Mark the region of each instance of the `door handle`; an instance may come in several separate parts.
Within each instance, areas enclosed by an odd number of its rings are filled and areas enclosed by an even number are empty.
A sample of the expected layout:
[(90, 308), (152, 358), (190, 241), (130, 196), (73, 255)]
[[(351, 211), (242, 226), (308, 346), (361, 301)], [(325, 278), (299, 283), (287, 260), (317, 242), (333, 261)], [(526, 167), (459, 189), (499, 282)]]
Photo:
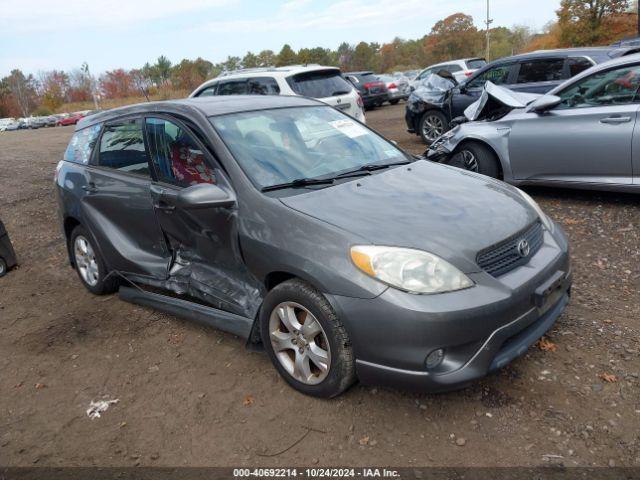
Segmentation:
[(629, 116), (610, 116), (612, 117), (607, 117), (600, 120), (600, 123), (607, 124), (619, 124), (626, 123), (631, 121), (631, 117)]
[(89, 182), (88, 184), (82, 186), (82, 188), (85, 192), (90, 193), (94, 193), (98, 191), (98, 189), (93, 182)]
[(167, 203), (163, 201), (160, 201), (155, 204), (155, 208), (166, 212), (170, 212), (174, 211), (176, 207)]

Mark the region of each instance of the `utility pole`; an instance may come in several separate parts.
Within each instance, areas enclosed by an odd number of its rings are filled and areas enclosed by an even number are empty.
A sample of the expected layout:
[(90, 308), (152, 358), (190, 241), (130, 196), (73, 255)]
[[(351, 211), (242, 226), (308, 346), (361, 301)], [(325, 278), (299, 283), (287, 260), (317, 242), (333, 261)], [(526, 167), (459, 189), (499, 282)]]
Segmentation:
[(637, 22), (637, 34), (639, 38), (640, 36), (640, 1), (638, 0), (636, 0), (636, 4)]
[[(493, 21), (490, 17), (490, 0), (487, 0), (487, 11), (486, 9), (487, 14), (485, 23), (486, 25), (486, 49), (485, 58), (488, 63), (490, 60), (490, 26)], [(640, 30), (640, 20), (639, 22), (639, 32)]]

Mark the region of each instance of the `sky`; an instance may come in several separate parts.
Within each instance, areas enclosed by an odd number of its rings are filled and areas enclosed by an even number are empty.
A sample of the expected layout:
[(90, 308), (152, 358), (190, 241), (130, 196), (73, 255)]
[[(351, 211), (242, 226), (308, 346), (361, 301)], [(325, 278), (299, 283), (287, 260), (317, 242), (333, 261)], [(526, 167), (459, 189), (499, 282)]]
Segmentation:
[[(14, 68), (21, 68), (26, 74), (55, 69), (72, 70), (87, 61), (92, 72), (97, 74), (115, 68), (137, 68), (163, 54), (175, 63), (184, 58), (194, 59), (199, 56), (216, 63), (232, 55), (242, 57), (248, 51), (271, 49), (277, 52), (287, 42), (296, 50), (306, 47), (336, 48), (343, 40), (354, 44), (360, 41), (385, 43), (397, 37), (409, 39), (419, 38), (428, 33), (435, 22), (453, 13), (462, 12), (472, 15), (478, 28), (484, 28), (486, 0), (139, 0), (0, 0), (0, 76), (4, 76)], [(549, 21), (554, 19), (560, 0), (490, 0), (493, 26), (527, 25), (539, 30)]]

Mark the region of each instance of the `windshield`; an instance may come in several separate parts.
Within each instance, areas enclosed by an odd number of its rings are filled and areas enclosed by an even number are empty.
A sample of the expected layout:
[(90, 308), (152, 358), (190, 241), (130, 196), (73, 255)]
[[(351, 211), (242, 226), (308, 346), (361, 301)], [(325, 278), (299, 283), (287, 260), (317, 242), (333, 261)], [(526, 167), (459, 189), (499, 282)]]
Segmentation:
[(356, 121), (328, 106), (313, 106), (254, 111), (211, 117), (210, 121), (244, 171), (259, 189), (300, 179), (330, 177), (366, 165), (408, 160), (405, 154), (392, 144)]

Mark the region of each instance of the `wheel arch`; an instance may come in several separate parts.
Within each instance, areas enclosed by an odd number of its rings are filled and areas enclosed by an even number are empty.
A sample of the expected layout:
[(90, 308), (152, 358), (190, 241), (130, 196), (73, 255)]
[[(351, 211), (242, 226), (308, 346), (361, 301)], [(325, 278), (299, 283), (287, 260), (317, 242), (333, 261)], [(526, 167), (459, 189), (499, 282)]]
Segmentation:
[(72, 248), (70, 242), (72, 233), (74, 229), (78, 226), (82, 225), (80, 221), (76, 217), (72, 216), (65, 216), (63, 223), (63, 229), (65, 236), (65, 242), (67, 247), (67, 251), (70, 265), (75, 268), (75, 265), (72, 253)]

